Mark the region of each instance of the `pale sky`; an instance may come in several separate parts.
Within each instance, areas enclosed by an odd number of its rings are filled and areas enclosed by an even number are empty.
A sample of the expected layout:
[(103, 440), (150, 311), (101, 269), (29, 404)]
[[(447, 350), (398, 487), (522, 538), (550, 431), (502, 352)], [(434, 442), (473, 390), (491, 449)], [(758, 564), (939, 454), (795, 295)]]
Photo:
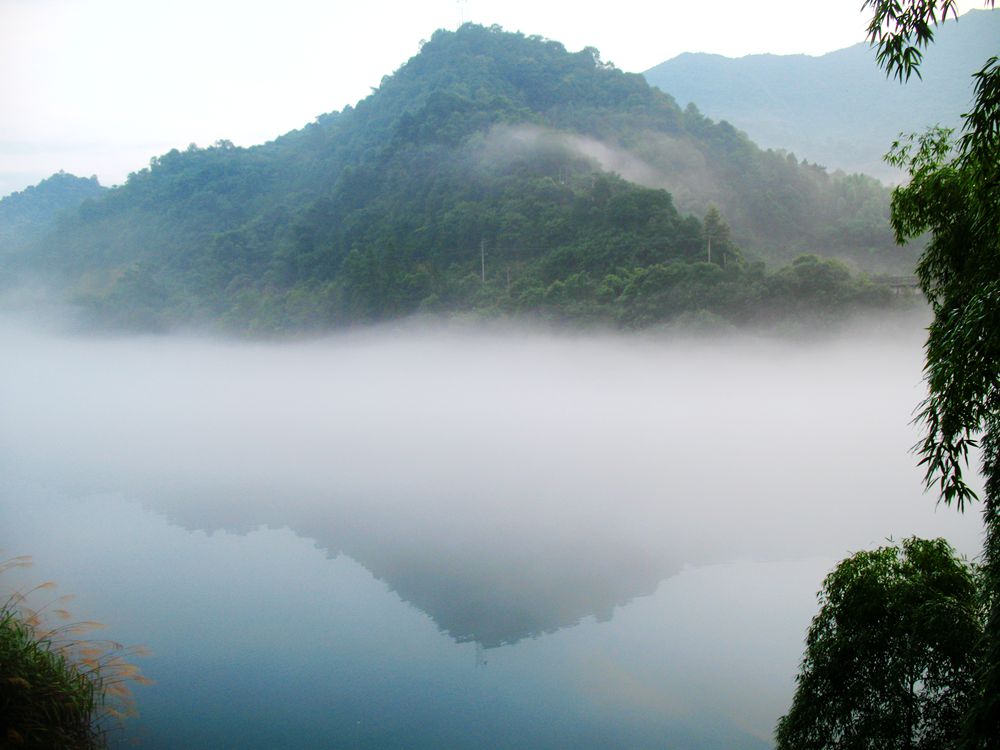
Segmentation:
[(19, 190), (61, 169), (83, 176), (97, 175), (103, 185), (118, 184), (157, 154), (193, 143), (204, 146), (224, 137), (241, 146), (261, 143), (306, 124), (318, 115), (355, 103), (418, 51), (419, 43), (439, 28), (455, 29), (463, 19), (554, 39), (573, 51), (592, 45), (624, 71), (641, 72), (684, 51), (712, 52), (734, 57), (758, 52), (821, 54), (863, 41), (865, 23), (860, 0), (756, 0), (659, 0), (655, 3), (632, 0), (588, 4), (575, 0), (387, 0), (365, 4), (331, 0), (0, 0), (0, 196)]

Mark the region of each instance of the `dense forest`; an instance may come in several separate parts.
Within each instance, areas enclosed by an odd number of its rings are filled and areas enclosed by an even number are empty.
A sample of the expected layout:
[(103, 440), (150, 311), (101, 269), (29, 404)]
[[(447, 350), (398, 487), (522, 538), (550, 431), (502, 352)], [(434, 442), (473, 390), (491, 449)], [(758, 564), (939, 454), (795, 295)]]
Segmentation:
[(96, 177), (85, 179), (60, 171), (36, 185), (0, 199), (0, 260), (19, 251), (45, 233), (61, 215), (75, 211), (85, 200), (99, 197), (107, 190), (98, 184)]
[(75, 210), (54, 215), (46, 233), (7, 244), (5, 284), (37, 278), (58, 285), (103, 323), (148, 328), (205, 322), (258, 333), (321, 328), (427, 312), (523, 315), (641, 327), (678, 318), (739, 322), (802, 314), (828, 315), (859, 306), (890, 305), (893, 291), (870, 280), (866, 273), (911, 273), (916, 250), (896, 248), (887, 224), (889, 192), (871, 177), (833, 174), (779, 151), (763, 151), (726, 122), (716, 123), (647, 84), (642, 76), (620, 72), (591, 48), (571, 54), (558, 42), (467, 24), (456, 32), (437, 31), (415, 56), (362, 101), (261, 146), (240, 149), (225, 141), (157, 156), (122, 186), (87, 197)]

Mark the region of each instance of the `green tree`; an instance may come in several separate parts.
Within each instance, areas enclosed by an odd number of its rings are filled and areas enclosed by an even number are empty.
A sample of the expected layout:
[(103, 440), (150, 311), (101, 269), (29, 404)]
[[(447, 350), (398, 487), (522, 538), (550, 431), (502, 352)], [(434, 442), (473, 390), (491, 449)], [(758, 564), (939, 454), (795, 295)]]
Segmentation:
[(821, 607), (810, 628), (793, 703), (788, 714), (779, 720), (776, 731), (776, 750), (940, 749), (957, 747), (965, 707), (974, 685), (975, 649), (982, 625), (974, 571), (943, 539), (929, 540), (911, 538), (901, 544), (860, 552), (841, 562), (826, 579), (818, 596)]
[(731, 240), (730, 229), (716, 206), (712, 203), (706, 212), (703, 223), (703, 236), (706, 248), (706, 261), (725, 267), (729, 262), (741, 260), (739, 252)]
[[(934, 311), (926, 345), (925, 377), (929, 393), (918, 414), (925, 433), (919, 448), (928, 487), (937, 486), (942, 500), (959, 508), (977, 497), (962, 477), (969, 449), (981, 444), (984, 484), (983, 510), (986, 533), (983, 558), (990, 604), (976, 697), (970, 706), (967, 747), (995, 747), (1000, 733), (1000, 63), (994, 55), (974, 75), (974, 99), (957, 142), (947, 130), (935, 129), (897, 141), (887, 158), (910, 173), (910, 183), (893, 191), (891, 222), (899, 243), (929, 232), (931, 239), (916, 268), (921, 286)], [(932, 42), (935, 24), (957, 13), (955, 0), (864, 0), (873, 13), (868, 33), (882, 68), (903, 82), (919, 70), (922, 49)]]

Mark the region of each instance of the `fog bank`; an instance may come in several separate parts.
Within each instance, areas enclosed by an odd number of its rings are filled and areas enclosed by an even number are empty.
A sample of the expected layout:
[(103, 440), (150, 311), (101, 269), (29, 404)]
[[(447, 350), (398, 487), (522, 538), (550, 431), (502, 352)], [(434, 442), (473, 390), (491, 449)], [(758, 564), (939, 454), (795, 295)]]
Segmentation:
[(947, 537), (968, 555), (979, 551), (979, 517), (935, 508), (909, 450), (918, 437), (909, 421), (921, 394), (921, 327), (885, 334), (859, 331), (815, 342), (718, 337), (702, 341), (617, 335), (573, 335), (522, 329), (437, 328), (417, 325), (350, 333), (313, 341), (281, 344), (239, 343), (192, 337), (88, 337), (33, 330), (7, 320), (0, 327), (0, 344), (10, 355), (0, 374), (0, 471), (9, 481), (39, 483), (76, 498), (106, 492), (137, 500), (189, 529), (245, 531), (262, 526), (290, 528), (333, 554), (346, 552), (428, 613), (451, 635), (492, 646), (561, 627), (592, 613), (600, 618), (689, 565), (843, 556), (909, 534)]

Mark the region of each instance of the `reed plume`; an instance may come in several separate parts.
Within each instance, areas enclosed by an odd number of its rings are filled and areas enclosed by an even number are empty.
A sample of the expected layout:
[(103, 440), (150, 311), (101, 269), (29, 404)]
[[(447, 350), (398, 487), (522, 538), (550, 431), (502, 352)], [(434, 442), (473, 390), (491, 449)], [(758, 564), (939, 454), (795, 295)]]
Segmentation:
[[(120, 726), (124, 718), (136, 714), (131, 685), (151, 683), (129, 659), (146, 654), (142, 648), (127, 648), (118, 642), (79, 637), (104, 625), (94, 621), (71, 622), (72, 616), (64, 606), (72, 597), (64, 596), (35, 605), (40, 593), (54, 589), (55, 583), (45, 582), (25, 591), (13, 591), (0, 605), (0, 747), (48, 750), (90, 750), (107, 747), (109, 730)], [(30, 557), (20, 556), (0, 561), (0, 573), (30, 565)]]

